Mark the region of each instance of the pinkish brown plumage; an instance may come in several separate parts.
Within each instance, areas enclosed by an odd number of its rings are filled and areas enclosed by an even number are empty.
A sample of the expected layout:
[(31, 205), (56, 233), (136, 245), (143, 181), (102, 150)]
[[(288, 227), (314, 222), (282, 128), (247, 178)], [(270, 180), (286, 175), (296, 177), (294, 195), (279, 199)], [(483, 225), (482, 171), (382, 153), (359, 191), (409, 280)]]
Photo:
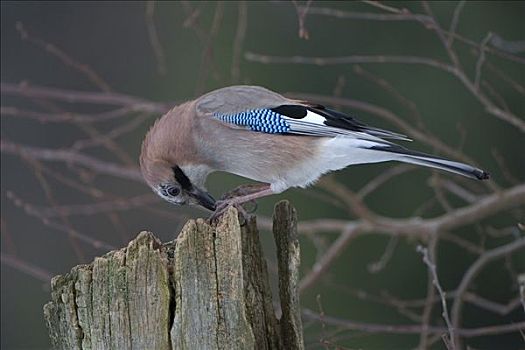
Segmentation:
[(489, 174), (467, 165), (408, 150), (384, 139), (407, 140), (406, 136), (368, 126), (350, 117), (322, 106), (289, 99), (269, 90), (254, 86), (233, 86), (211, 92), (199, 98), (176, 107), (156, 121), (144, 139), (140, 160), (141, 170), (148, 185), (163, 198), (175, 204), (200, 204), (209, 209), (215, 209), (215, 201), (204, 189), (206, 177), (213, 171), (224, 171), (265, 183), (258, 191), (231, 199), (225, 204), (237, 204), (263, 196), (284, 191), (290, 187), (305, 187), (316, 181), (322, 174), (354, 164), (381, 162), (393, 160), (437, 168), (480, 179), (487, 178)]

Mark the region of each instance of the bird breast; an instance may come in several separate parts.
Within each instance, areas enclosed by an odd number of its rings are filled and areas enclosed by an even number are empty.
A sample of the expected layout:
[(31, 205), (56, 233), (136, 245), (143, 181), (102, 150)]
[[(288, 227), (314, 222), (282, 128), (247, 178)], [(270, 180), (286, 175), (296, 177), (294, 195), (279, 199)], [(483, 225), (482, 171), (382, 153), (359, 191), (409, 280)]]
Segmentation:
[(200, 137), (194, 141), (199, 146), (199, 151), (208, 161), (210, 168), (231, 173), (257, 181), (271, 184), (273, 190), (277, 193), (281, 192), (290, 187), (305, 187), (317, 179), (327, 169), (321, 169), (315, 166), (316, 160), (321, 157), (320, 148), (323, 138), (315, 137), (258, 133), (242, 129), (229, 127), (217, 121), (209, 120), (208, 123), (216, 123), (212, 126), (207, 125), (206, 137)]

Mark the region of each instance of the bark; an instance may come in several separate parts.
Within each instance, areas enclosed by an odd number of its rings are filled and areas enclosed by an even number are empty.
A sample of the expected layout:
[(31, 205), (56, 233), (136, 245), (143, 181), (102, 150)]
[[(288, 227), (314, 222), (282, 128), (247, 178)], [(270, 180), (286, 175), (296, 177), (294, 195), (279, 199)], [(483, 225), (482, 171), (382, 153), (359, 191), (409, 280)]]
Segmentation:
[(44, 314), (53, 346), (57, 349), (262, 349), (304, 349), (298, 293), (299, 251), (295, 210), (285, 201), (276, 205), (274, 216), (274, 234), (276, 242), (279, 272), (279, 293), (282, 315), (279, 320), (275, 315), (267, 269), (259, 239), (255, 218), (239, 216), (235, 208), (230, 208), (217, 224), (211, 225), (201, 219), (188, 221), (176, 240), (163, 244), (150, 232), (142, 232), (124, 248), (95, 259), (91, 264), (76, 266), (68, 274), (52, 278), (52, 301), (44, 306)]

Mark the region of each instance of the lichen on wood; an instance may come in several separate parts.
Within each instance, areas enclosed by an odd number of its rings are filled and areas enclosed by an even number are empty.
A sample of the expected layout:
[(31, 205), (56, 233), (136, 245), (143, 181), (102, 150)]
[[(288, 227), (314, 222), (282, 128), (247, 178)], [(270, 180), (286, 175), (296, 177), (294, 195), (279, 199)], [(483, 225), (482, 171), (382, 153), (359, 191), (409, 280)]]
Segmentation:
[(299, 257), (295, 211), (288, 203), (277, 204), (274, 219), (274, 231), (278, 253), (280, 299), (283, 315), (281, 321), (275, 316), (266, 263), (264, 259), (254, 216), (240, 219), (236, 209), (230, 207), (217, 224), (211, 225), (201, 219), (188, 221), (175, 241), (162, 244), (152, 233), (142, 232), (124, 248), (95, 259), (93, 263), (74, 267), (68, 274), (52, 278), (52, 301), (45, 305), (44, 314), (54, 349), (61, 349), (303, 349), (303, 345), (297, 289)]

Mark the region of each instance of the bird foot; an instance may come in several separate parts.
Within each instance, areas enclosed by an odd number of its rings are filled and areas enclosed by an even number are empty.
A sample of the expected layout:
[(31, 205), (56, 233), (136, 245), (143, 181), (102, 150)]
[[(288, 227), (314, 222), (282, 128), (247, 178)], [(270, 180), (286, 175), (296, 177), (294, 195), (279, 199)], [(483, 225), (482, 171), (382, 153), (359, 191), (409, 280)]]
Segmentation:
[[(269, 184), (251, 184), (240, 186), (222, 196), (220, 200), (216, 202), (216, 209), (210, 218), (210, 222), (216, 221), (227, 209), (230, 205), (235, 207), (241, 215), (241, 217), (246, 217), (249, 213), (253, 213), (257, 207), (256, 201), (254, 200), (268, 195), (273, 194)], [(254, 206), (248, 211), (242, 206), (248, 203), (253, 203)]]
[(230, 206), (232, 206), (237, 209), (240, 215), (244, 217), (249, 214), (248, 213), (244, 208), (241, 203), (236, 202), (233, 197), (229, 199), (223, 200), (222, 199), (217, 201), (216, 204), (216, 209), (209, 218), (210, 223), (213, 222), (217, 222), (219, 218), (220, 217), (225, 213)]
[(261, 187), (264, 187), (264, 185), (258, 184), (245, 184), (237, 187), (223, 194), (220, 200), (226, 200), (231, 199), (236, 197), (240, 197), (244, 196), (260, 191)]

